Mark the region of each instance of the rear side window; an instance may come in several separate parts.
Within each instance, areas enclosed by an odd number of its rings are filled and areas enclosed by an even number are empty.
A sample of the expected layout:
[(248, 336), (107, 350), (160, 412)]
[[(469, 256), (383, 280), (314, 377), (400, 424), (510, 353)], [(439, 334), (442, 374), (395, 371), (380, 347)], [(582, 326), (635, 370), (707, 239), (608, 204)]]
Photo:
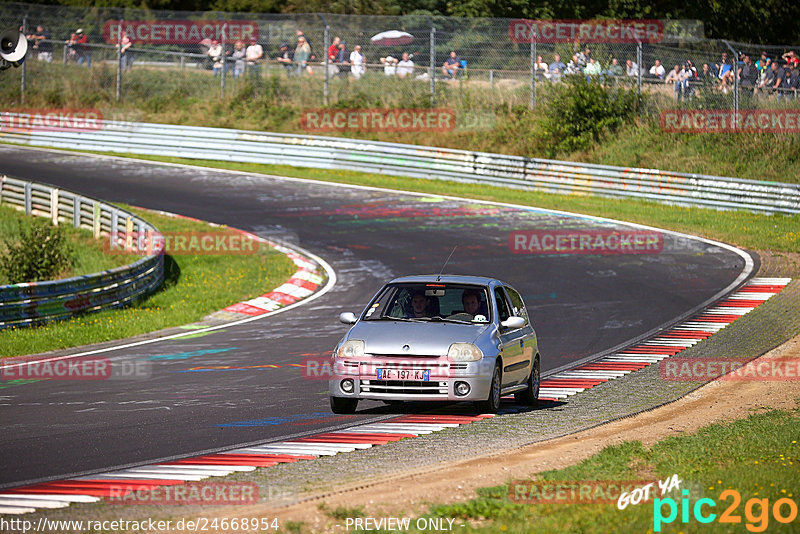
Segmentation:
[(518, 292), (510, 287), (506, 286), (505, 289), (511, 302), (512, 312), (513, 315), (518, 316), (524, 318), (527, 325), (529, 322), (529, 318), (522, 299)]
[(496, 287), (494, 291), (498, 309), (498, 317), (500, 322), (504, 321), (511, 316), (504, 292), (501, 287)]

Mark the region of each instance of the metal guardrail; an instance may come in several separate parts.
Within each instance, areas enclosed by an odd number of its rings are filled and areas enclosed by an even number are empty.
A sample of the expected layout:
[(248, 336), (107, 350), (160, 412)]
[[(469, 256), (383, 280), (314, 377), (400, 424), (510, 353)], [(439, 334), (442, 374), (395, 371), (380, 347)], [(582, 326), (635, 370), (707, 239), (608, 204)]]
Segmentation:
[[(129, 265), (88, 275), (53, 281), (22, 283), (0, 286), (0, 328), (31, 326), (53, 320), (63, 319), (77, 314), (122, 306), (157, 289), (163, 282), (163, 255), (149, 255)], [(134, 214), (106, 203), (46, 185), (3, 176), (0, 180), (0, 204), (13, 206), (24, 211), (27, 215), (47, 217), (55, 224), (70, 224), (76, 228), (90, 229), (96, 238), (109, 234), (123, 243), (130, 237), (156, 231), (154, 227)]]
[(328, 137), (271, 133), (227, 129), (106, 121), (100, 129), (51, 131), (35, 129), (0, 132), (0, 140), (37, 146), (200, 159), (207, 159), (360, 171), (428, 179), (446, 179), (563, 194), (592, 194), (616, 197), (633, 197), (674, 204), (725, 209), (742, 209), (770, 213), (800, 213), (800, 185), (635, 168), (626, 168), (441, 148)]

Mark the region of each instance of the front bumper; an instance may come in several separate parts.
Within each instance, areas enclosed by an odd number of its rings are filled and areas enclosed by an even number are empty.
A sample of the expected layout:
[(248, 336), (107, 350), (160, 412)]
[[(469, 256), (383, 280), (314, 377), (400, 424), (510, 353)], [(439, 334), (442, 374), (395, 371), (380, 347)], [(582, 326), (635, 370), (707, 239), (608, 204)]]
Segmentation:
[[(494, 364), (488, 365), (483, 361), (473, 362), (451, 362), (444, 358), (416, 359), (400, 363), (389, 359), (382, 360), (372, 358), (361, 361), (349, 361), (335, 360), (333, 368), (333, 377), (329, 382), (329, 392), (331, 396), (344, 398), (405, 401), (480, 401), (488, 398)], [(378, 379), (377, 369), (427, 370), (429, 374), (428, 380), (390, 380)], [(469, 385), (469, 392), (464, 395), (456, 394), (456, 386), (459, 382)], [(351, 380), (353, 384), (352, 392), (347, 393), (341, 386), (343, 380)], [(484, 372), (488, 368), (490, 372)]]

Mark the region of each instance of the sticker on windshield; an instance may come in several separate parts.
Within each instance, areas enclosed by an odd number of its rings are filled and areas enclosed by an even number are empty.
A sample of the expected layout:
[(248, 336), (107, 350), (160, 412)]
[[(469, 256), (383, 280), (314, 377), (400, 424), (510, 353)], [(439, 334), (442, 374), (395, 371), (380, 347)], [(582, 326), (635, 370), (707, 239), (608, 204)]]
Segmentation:
[(473, 319), (473, 322), (487, 322), (487, 320), (485, 316), (483, 315), (477, 314), (479, 315), (475, 315)]

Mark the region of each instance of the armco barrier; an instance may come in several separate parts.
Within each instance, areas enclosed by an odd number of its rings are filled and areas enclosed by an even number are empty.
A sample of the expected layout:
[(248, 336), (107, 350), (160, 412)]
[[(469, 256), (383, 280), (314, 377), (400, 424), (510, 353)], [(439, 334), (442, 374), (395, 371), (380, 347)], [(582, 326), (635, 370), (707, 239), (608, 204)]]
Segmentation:
[[(150, 255), (129, 265), (93, 274), (61, 280), (15, 284), (0, 286), (0, 328), (28, 326), (52, 320), (66, 318), (75, 314), (122, 306), (157, 289), (163, 282), (163, 255)], [(90, 229), (96, 237), (112, 234), (123, 243), (127, 237), (156, 231), (154, 227), (131, 213), (111, 205), (73, 193), (45, 185), (3, 176), (0, 180), (0, 205), (11, 205), (24, 210), (27, 215), (49, 217), (54, 224), (70, 223), (73, 227)]]
[[(668, 203), (728, 209), (743, 209), (764, 212), (800, 213), (800, 189), (798, 185), (633, 168), (627, 168), (420, 146), (388, 143), (341, 138), (269, 133), (239, 130), (106, 121), (99, 130), (71, 130), (51, 131), (35, 128), (0, 131), (0, 140), (38, 146), (124, 153), (288, 165), (319, 168), (352, 170), (429, 179), (445, 179), (481, 183), (559, 193), (593, 194), (617, 197), (635, 197)], [(3, 111), (1, 117), (14, 115)]]

